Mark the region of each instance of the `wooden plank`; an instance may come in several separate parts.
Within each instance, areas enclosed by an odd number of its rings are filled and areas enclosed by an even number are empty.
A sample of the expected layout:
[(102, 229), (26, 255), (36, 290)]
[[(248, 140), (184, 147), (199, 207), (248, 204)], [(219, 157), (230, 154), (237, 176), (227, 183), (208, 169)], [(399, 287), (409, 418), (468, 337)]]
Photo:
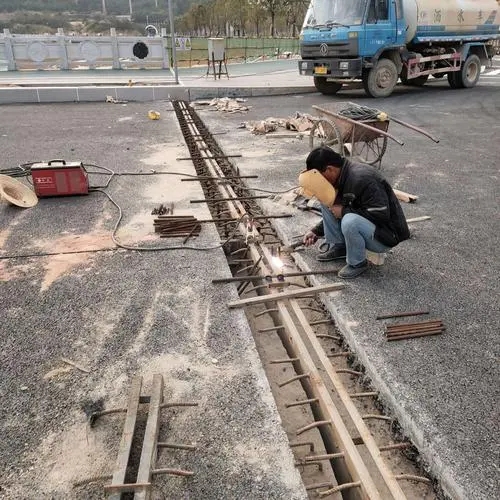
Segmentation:
[[(152, 471), (155, 467), (157, 452), (157, 447), (161, 406), (163, 399), (164, 380), (162, 374), (154, 374), (150, 399), (148, 416), (137, 478), (137, 483), (150, 483), (151, 479)], [(147, 488), (135, 493), (134, 500), (146, 500), (150, 498), (150, 488)]]
[(373, 500), (382, 500), (377, 488), (353, 441), (351, 436), (339, 412), (334, 403), (318, 369), (315, 364), (285, 304), (277, 303), (283, 323), (300, 359), (304, 370), (310, 373), (309, 381), (314, 388), (319, 400), (318, 402), (326, 418), (332, 422), (331, 427), (337, 445), (344, 454), (344, 458), (353, 481), (359, 481), (362, 493), (361, 498)]
[(310, 343), (322, 366), (320, 366), (333, 385), (341, 401), (344, 406), (370, 454), (376, 467), (386, 486), (391, 496), (384, 496), (384, 498), (397, 500), (406, 498), (403, 491), (399, 485), (393, 474), (381, 456), (380, 451), (373, 437), (366, 424), (363, 420), (341, 379), (333, 367), (330, 361), (298, 303), (292, 300), (290, 304), (301, 325), (305, 332)]
[[(124, 426), (114, 473), (112, 479), (111, 486), (122, 486), (124, 482), (134, 435), (142, 383), (142, 377), (136, 377), (133, 381), (130, 389)], [(108, 497), (112, 500), (120, 500), (121, 496), (121, 492), (117, 492)]]
[(421, 216), (419, 217), (411, 218), (406, 220), (407, 223), (419, 222), (424, 221), (430, 220), (432, 218), (429, 216)]
[(278, 301), (291, 298), (295, 298), (312, 294), (323, 293), (340, 290), (346, 287), (344, 283), (331, 283), (333, 284), (323, 285), (296, 290), (289, 291), (244, 299), (239, 300), (228, 303), (229, 309), (237, 308), (249, 305), (259, 304), (272, 301)]
[(418, 200), (418, 196), (393, 188), (393, 191), (399, 201), (402, 201), (408, 203), (412, 203)]

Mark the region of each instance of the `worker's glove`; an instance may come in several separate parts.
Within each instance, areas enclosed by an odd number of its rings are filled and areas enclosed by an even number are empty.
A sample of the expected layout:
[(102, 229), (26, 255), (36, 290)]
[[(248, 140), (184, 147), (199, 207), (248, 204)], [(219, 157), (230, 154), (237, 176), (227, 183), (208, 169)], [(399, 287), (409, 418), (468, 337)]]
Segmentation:
[(336, 196), (336, 192), (332, 185), (329, 183), (317, 169), (302, 171), (299, 176), (299, 184), (303, 191), (304, 196), (312, 197), (313, 196), (317, 198), (322, 204), (328, 206), (328, 207), (333, 206)]

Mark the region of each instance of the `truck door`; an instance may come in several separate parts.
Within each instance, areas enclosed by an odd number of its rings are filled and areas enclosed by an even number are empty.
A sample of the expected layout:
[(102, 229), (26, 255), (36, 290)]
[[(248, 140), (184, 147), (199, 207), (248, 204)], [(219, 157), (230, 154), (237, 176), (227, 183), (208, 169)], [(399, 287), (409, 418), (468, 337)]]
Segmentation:
[(369, 0), (367, 8), (365, 30), (365, 37), (364, 46), (361, 50), (361, 55), (367, 57), (371, 57), (384, 47), (396, 44), (396, 21), (395, 4), (394, 0)]

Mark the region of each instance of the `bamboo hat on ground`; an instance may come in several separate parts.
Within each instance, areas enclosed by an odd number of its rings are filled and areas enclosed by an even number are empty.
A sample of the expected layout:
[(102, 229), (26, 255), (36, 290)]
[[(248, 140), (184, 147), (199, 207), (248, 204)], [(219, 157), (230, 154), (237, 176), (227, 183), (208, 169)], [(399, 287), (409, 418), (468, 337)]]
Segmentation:
[(8, 202), (14, 205), (25, 208), (29, 208), (34, 206), (38, 203), (38, 199), (36, 195), (29, 187), (7, 175), (0, 175), (0, 199), (4, 199)]

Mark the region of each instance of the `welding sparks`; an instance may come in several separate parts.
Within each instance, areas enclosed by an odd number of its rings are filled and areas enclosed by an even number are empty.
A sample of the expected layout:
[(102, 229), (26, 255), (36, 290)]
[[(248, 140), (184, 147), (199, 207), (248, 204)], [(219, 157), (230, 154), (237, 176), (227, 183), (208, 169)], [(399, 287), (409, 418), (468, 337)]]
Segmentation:
[(272, 256), (272, 259), (271, 257), (273, 267), (277, 268), (280, 272), (281, 272), (284, 266), (284, 264), (282, 260), (278, 257), (276, 256)]

